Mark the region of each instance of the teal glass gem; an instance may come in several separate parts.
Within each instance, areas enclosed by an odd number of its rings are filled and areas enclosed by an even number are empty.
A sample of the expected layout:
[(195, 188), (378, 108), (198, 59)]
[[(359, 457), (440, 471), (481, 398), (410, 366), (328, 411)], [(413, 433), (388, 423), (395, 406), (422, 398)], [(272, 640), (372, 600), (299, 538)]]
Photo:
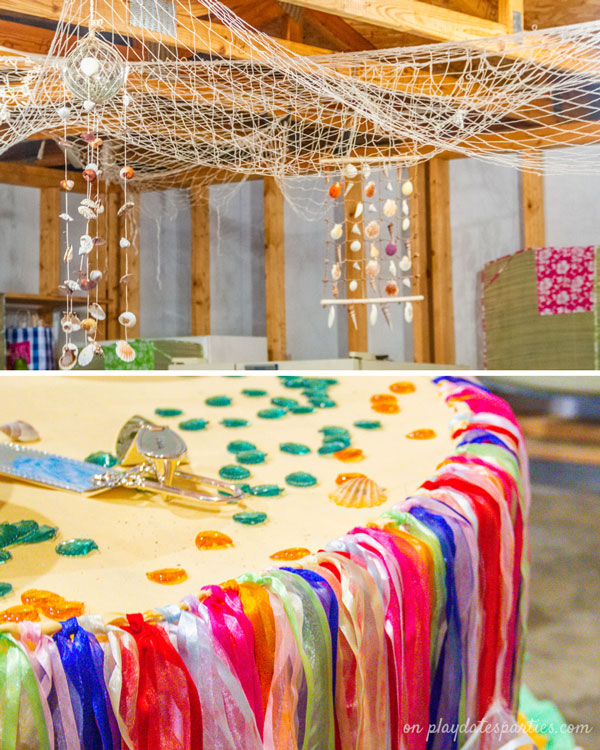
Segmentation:
[(5, 582), (0, 582), (0, 598), (12, 593), (13, 589), (13, 588), (12, 584)]
[(0, 549), (0, 564), (1, 564), (8, 562), (11, 558), (12, 560), (12, 555), (8, 550)]
[(97, 451), (88, 455), (84, 460), (87, 462), (95, 464), (104, 468), (110, 468), (114, 466), (118, 463), (118, 458), (109, 452), (101, 451)]
[(26, 540), (28, 536), (36, 532), (39, 528), (39, 524), (34, 520), (28, 519), (19, 521), (13, 524), (17, 532), (17, 536), (14, 543), (22, 543)]
[(156, 408), (155, 411), (156, 414), (162, 417), (174, 417), (179, 416), (183, 414), (183, 410), (176, 408)]
[[(244, 494), (250, 494), (250, 485), (246, 483), (236, 483), (236, 487), (240, 489)], [(224, 497), (232, 497), (233, 493), (226, 490), (218, 490), (218, 494)]]
[(218, 407), (222, 407), (231, 406), (232, 400), (230, 397), (222, 395), (215, 396), (209, 397), (205, 399), (205, 404), (209, 406)]
[(293, 406), (289, 408), (289, 412), (293, 414), (307, 414), (315, 412), (315, 407), (306, 405), (296, 405), (298, 406)]
[(21, 534), (14, 544), (30, 544), (39, 543), (53, 539), (56, 535), (58, 531), (58, 527), (53, 527), (46, 525), (39, 525), (34, 521), (35, 527), (29, 527), (29, 530), (25, 533)]
[(250, 488), (250, 494), (254, 496), (261, 497), (275, 497), (280, 495), (284, 490), (275, 484), (263, 484)]
[(315, 398), (309, 398), (310, 403), (317, 408), (332, 408), (337, 406), (337, 403), (328, 397), (319, 397)]
[(349, 441), (341, 439), (332, 439), (329, 441), (324, 443), (318, 450), (319, 455), (329, 455), (337, 452), (343, 450), (349, 446)]
[(291, 442), (280, 443), (280, 450), (283, 452), (294, 455), (305, 455), (310, 453), (311, 451), (310, 447), (306, 445), (301, 443)]
[(285, 478), (286, 483), (295, 487), (307, 487), (314, 486), (317, 482), (316, 477), (309, 473), (300, 471), (288, 474)]
[(350, 434), (348, 429), (344, 427), (336, 426), (326, 426), (319, 429), (320, 433), (327, 437), (336, 436), (342, 436), (349, 437)]
[(301, 376), (279, 376), (280, 379), (283, 385), (288, 388), (304, 388), (307, 382), (307, 379)]
[(183, 421), (178, 424), (179, 429), (187, 431), (199, 431), (205, 429), (209, 423), (208, 421), (200, 418), (193, 418)]
[(247, 426), (251, 423), (247, 419), (239, 418), (226, 418), (222, 420), (221, 419), (220, 424), (228, 428), (238, 428)]
[(257, 416), (264, 419), (277, 419), (283, 417), (286, 413), (286, 409), (279, 407), (269, 408), (261, 410), (257, 413)]
[(221, 478), (228, 480), (242, 480), (250, 477), (250, 471), (242, 466), (233, 464), (223, 466), (219, 470), (219, 474)]
[(5, 547), (9, 545), (14, 543), (18, 536), (18, 532), (16, 526), (10, 523), (5, 522), (0, 524), (0, 548)]
[(264, 463), (266, 457), (266, 453), (262, 451), (258, 450), (248, 450), (236, 453), (236, 458), (239, 463), (246, 464), (259, 464)]
[(284, 407), (282, 408), (288, 409), (293, 406), (297, 406), (299, 405), (297, 400), (283, 397), (273, 397), (270, 402), (275, 406)]
[(98, 550), (98, 546), (94, 540), (86, 538), (75, 538), (59, 543), (56, 547), (56, 552), (61, 555), (66, 556), (80, 557), (88, 555), (94, 550)]
[(370, 430), (377, 429), (381, 428), (381, 422), (378, 420), (358, 420), (353, 423), (355, 427), (362, 429)]
[(349, 447), (351, 443), (351, 440), (349, 436), (340, 434), (335, 436), (323, 436), (323, 445), (331, 442), (335, 442), (344, 443), (344, 447)]
[(267, 519), (267, 513), (256, 511), (244, 511), (233, 514), (233, 520), (244, 525), (258, 525), (264, 523)]
[(251, 451), (256, 449), (256, 445), (248, 441), (240, 440), (235, 440), (228, 443), (227, 448), (228, 451), (235, 454), (246, 451)]
[(256, 398), (257, 397), (263, 397), (268, 395), (267, 390), (257, 389), (243, 389), (242, 394), (248, 397)]

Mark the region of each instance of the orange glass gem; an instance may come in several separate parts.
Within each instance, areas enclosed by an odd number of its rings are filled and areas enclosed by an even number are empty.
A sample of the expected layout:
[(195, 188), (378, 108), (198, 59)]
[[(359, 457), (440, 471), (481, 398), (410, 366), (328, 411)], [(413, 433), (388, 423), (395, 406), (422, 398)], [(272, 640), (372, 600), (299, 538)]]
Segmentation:
[(0, 612), (0, 622), (14, 622), (16, 623), (26, 621), (39, 621), (39, 615), (35, 607), (28, 605), (16, 605)]
[(395, 414), (400, 412), (400, 408), (397, 403), (389, 401), (391, 402), (373, 403), (371, 408), (378, 413), (385, 414)]
[(147, 572), (146, 577), (150, 580), (157, 583), (168, 585), (173, 585), (181, 583), (188, 579), (188, 575), (186, 571), (180, 568), (168, 568)]
[(30, 589), (21, 594), (21, 600), (23, 604), (35, 606), (45, 604), (56, 601), (63, 601), (63, 597), (53, 592), (45, 590)]
[(397, 403), (397, 399), (395, 395), (387, 393), (383, 393), (381, 394), (375, 394), (371, 396), (370, 400), (372, 404), (379, 403), (387, 403), (391, 402), (393, 403)]
[(202, 531), (196, 536), (195, 543), (198, 549), (202, 550), (207, 549), (222, 549), (233, 546), (233, 541), (229, 536), (218, 531)]
[(334, 457), (341, 461), (346, 462), (354, 462), (361, 461), (365, 458), (364, 454), (362, 450), (357, 448), (347, 448), (340, 451), (333, 453)]
[(366, 475), (359, 473), (342, 473), (337, 476), (335, 482), (339, 485), (351, 479), (365, 478)]
[(413, 383), (406, 381), (402, 381), (400, 382), (396, 382), (389, 386), (389, 388), (393, 393), (402, 394), (408, 394), (413, 393), (417, 390)]
[(431, 439), (436, 437), (436, 432), (431, 429), (426, 428), (424, 429), (418, 429), (411, 432), (406, 435), (407, 438), (415, 440), (424, 440)]
[(270, 559), (281, 561), (293, 561), (298, 560), (310, 554), (310, 550), (303, 547), (294, 547), (290, 548), (284, 549), (270, 555)]
[(37, 610), (50, 619), (57, 620), (64, 620), (81, 616), (84, 612), (85, 608), (83, 602), (71, 601), (66, 600), (61, 599), (37, 605)]
[(332, 199), (336, 199), (341, 195), (342, 189), (342, 184), (339, 182), (334, 182), (329, 189), (329, 194)]

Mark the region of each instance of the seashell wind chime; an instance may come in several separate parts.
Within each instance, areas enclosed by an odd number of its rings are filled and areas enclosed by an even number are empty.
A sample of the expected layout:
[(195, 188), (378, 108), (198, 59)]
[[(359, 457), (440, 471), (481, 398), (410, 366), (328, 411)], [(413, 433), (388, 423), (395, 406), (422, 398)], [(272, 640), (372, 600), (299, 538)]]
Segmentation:
[[(124, 89), (126, 82), (126, 62), (114, 47), (95, 35), (93, 20), (89, 32), (75, 47), (66, 59), (63, 75), (64, 100), (56, 112), (63, 124), (63, 138), (60, 143), (65, 153), (64, 178), (59, 182), (64, 195), (64, 211), (59, 215), (64, 225), (66, 278), (59, 289), (66, 295), (66, 309), (61, 320), (61, 326), (66, 338), (58, 363), (61, 370), (69, 370), (77, 364), (82, 367), (88, 366), (95, 356), (103, 356), (103, 348), (97, 339), (98, 323), (106, 319), (106, 313), (99, 301), (99, 284), (104, 275), (98, 266), (98, 249), (107, 242), (100, 234), (100, 222), (105, 210), (100, 187), (106, 148), (100, 135), (102, 106), (110, 102), (114, 107), (120, 93), (124, 116), (131, 99)], [(69, 139), (68, 124), (74, 119), (86, 121), (86, 129), (77, 137), (83, 142), (86, 154), (86, 165), (82, 173), (87, 188), (86, 194), (77, 207), (77, 211), (86, 221), (85, 232), (73, 243), (69, 226), (72, 221), (70, 194), (75, 184), (68, 174), (68, 151), (77, 141)], [(124, 230), (119, 242), (124, 259), (124, 274), (120, 280), (125, 309), (118, 317), (124, 334), (116, 345), (116, 354), (123, 362), (132, 362), (136, 355), (128, 340), (128, 329), (135, 325), (136, 317), (128, 308), (128, 282), (131, 278), (127, 252), (131, 245), (130, 237), (131, 223), (125, 219), (122, 224)], [(117, 216), (125, 217), (136, 204), (127, 197), (127, 183), (134, 175), (134, 169), (126, 164), (127, 152), (125, 144), (124, 157), (125, 163), (119, 171), (124, 199)], [(86, 315), (82, 320), (74, 311), (74, 295), (86, 297)], [(73, 340), (78, 333), (84, 335), (79, 347)]]
[(375, 326), (380, 310), (388, 326), (392, 327), (388, 304), (402, 304), (405, 322), (411, 324), (413, 317), (413, 303), (424, 300), (423, 296), (410, 294), (412, 283), (411, 271), (413, 262), (410, 239), (410, 200), (414, 189), (411, 181), (401, 168), (391, 170), (387, 167), (382, 167), (382, 173), (374, 175), (369, 164), (357, 165), (349, 163), (332, 179), (328, 173), (326, 205), (326, 240), (323, 308), (328, 308), (328, 327), (335, 324), (337, 305), (347, 306), (353, 326), (358, 329), (356, 305), (369, 305), (369, 325)]

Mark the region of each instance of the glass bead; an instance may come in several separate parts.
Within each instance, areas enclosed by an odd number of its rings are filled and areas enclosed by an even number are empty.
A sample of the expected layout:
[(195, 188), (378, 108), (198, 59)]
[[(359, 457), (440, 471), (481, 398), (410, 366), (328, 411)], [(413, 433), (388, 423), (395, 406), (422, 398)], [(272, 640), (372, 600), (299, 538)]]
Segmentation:
[(101, 451), (97, 451), (88, 455), (84, 460), (87, 462), (106, 468), (110, 468), (114, 466), (118, 463), (118, 458), (109, 452)]
[(275, 497), (281, 495), (284, 490), (277, 485), (273, 484), (263, 484), (250, 488), (250, 494), (254, 496), (263, 497)]
[(242, 480), (250, 477), (250, 471), (245, 467), (233, 464), (223, 466), (219, 470), (219, 474), (222, 479), (231, 480)]
[(17, 543), (22, 544), (30, 544), (39, 543), (53, 539), (58, 532), (58, 528), (45, 525), (37, 527), (34, 531), (19, 539)]
[(2, 522), (4, 523), (0, 523), (0, 548), (7, 546), (14, 543), (18, 536), (17, 527), (16, 529), (15, 525), (7, 522)]
[(340, 451), (339, 451), (334, 454), (335, 458), (341, 461), (346, 462), (356, 462), (364, 460), (365, 456), (362, 450), (357, 448), (346, 448)]
[(51, 591), (34, 589), (29, 589), (22, 593), (20, 598), (22, 603), (34, 606), (41, 604), (45, 604), (52, 601), (63, 600), (63, 597)]
[(350, 435), (349, 431), (347, 428), (336, 426), (326, 426), (319, 429), (319, 432), (323, 434), (326, 437), (335, 437), (340, 436), (349, 437)]
[(382, 402), (378, 403), (373, 403), (371, 408), (378, 413), (385, 414), (395, 414), (400, 412), (400, 408), (397, 403), (391, 402)]
[(174, 417), (179, 416), (183, 414), (183, 410), (176, 408), (156, 408), (154, 413), (162, 417)]
[(301, 471), (288, 474), (285, 478), (286, 483), (295, 487), (309, 487), (313, 486), (317, 483), (317, 479), (312, 474), (305, 472), (299, 472)]
[(291, 406), (288, 411), (293, 414), (297, 414), (302, 415), (309, 414), (315, 412), (315, 407), (306, 405), (299, 405), (295, 406)]
[(279, 376), (280, 379), (283, 385), (288, 388), (302, 388), (306, 385), (307, 379), (301, 376)]
[(320, 397), (316, 398), (309, 398), (311, 404), (317, 408), (333, 408), (337, 406), (336, 402), (331, 399), (327, 397), (323, 398)]
[(335, 482), (339, 485), (351, 479), (355, 479), (366, 478), (366, 475), (359, 473), (342, 473), (337, 476)]
[(200, 550), (224, 549), (233, 546), (233, 540), (227, 535), (218, 531), (204, 531), (197, 534), (195, 541), (196, 547)]
[(282, 452), (294, 455), (305, 455), (310, 453), (311, 451), (310, 447), (306, 445), (301, 443), (291, 442), (280, 443), (280, 449)]
[(96, 542), (91, 539), (81, 538), (75, 538), (59, 543), (56, 548), (56, 552), (61, 555), (79, 557), (88, 555), (94, 550), (99, 550)]
[(13, 587), (11, 583), (5, 582), (0, 582), (0, 598), (1, 598), (13, 592)]
[(336, 453), (341, 451), (348, 447), (348, 442), (345, 440), (332, 438), (327, 442), (324, 443), (318, 450), (319, 455), (328, 455)]
[(11, 622), (16, 623), (26, 621), (32, 621), (37, 622), (40, 618), (37, 609), (30, 605), (16, 605), (0, 612), (0, 622)]
[(80, 616), (84, 613), (85, 607), (82, 602), (70, 601), (66, 601), (61, 598), (45, 603), (36, 605), (37, 610), (50, 619), (61, 621)]
[(405, 380), (400, 382), (396, 382), (389, 386), (390, 391), (394, 393), (401, 394), (409, 394), (415, 392), (416, 388), (414, 384)]
[(342, 447), (348, 447), (351, 442), (350, 435), (343, 435), (339, 434), (341, 435), (331, 436), (327, 435), (323, 436), (323, 444), (327, 444), (332, 442), (337, 443), (342, 443), (345, 445)]
[(183, 421), (178, 424), (179, 429), (186, 431), (199, 431), (205, 429), (209, 423), (208, 421), (200, 418), (190, 418), (190, 419)]
[(220, 395), (209, 397), (205, 399), (205, 404), (209, 406), (218, 407), (223, 407), (230, 406), (233, 400), (229, 397), (224, 395)]
[(296, 561), (310, 554), (310, 550), (303, 547), (293, 547), (291, 548), (284, 549), (270, 555), (271, 559), (279, 561)]
[(256, 445), (248, 441), (240, 440), (235, 440), (228, 443), (227, 448), (228, 452), (235, 454), (246, 451), (251, 451), (256, 449)]
[(409, 439), (418, 440), (423, 440), (432, 439), (436, 437), (436, 432), (432, 429), (424, 428), (426, 429), (418, 429), (410, 432), (405, 436)]
[(382, 394), (375, 394), (371, 396), (370, 400), (372, 404), (379, 403), (389, 403), (387, 402), (397, 403), (397, 397), (393, 394), (384, 393)]
[(257, 413), (257, 416), (263, 419), (278, 419), (282, 417), (286, 414), (286, 409), (279, 407), (274, 407), (261, 410)]
[(251, 465), (264, 463), (267, 454), (265, 452), (258, 450), (249, 450), (245, 451), (237, 452), (236, 458), (239, 463), (244, 464), (249, 464)]
[(11, 558), (12, 560), (12, 555), (8, 550), (0, 549), (0, 564), (1, 564), (8, 562)]
[(150, 581), (165, 585), (175, 585), (185, 582), (188, 578), (187, 572), (181, 568), (167, 568), (146, 572), (146, 576)]
[(278, 406), (286, 409), (290, 409), (291, 407), (299, 405), (297, 400), (283, 397), (272, 397), (271, 402), (274, 406)]
[(377, 429), (381, 428), (381, 422), (378, 420), (358, 420), (353, 423), (355, 427), (362, 429), (370, 430)]
[(256, 511), (243, 511), (233, 515), (233, 520), (244, 525), (258, 525), (267, 521), (267, 513)]
[(223, 426), (229, 428), (238, 428), (247, 426), (251, 423), (247, 419), (239, 418), (226, 418), (220, 421), (220, 423)]
[(248, 397), (254, 398), (259, 397), (263, 397), (268, 395), (268, 392), (266, 390), (258, 389), (243, 389), (242, 394)]
[(38, 531), (39, 527), (38, 523), (34, 520), (27, 519), (19, 521), (13, 524), (17, 532), (17, 536), (13, 544), (25, 543), (23, 542), (31, 535)]

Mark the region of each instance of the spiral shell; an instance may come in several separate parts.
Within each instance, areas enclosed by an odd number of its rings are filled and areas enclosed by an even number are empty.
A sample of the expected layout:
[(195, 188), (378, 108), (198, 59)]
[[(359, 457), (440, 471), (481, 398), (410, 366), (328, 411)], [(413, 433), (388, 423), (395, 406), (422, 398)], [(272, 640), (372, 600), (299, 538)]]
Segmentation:
[(0, 431), (4, 432), (12, 441), (19, 442), (34, 442), (40, 439), (40, 436), (33, 426), (26, 422), (19, 420), (18, 420), (0, 425)]
[(386, 493), (376, 482), (365, 476), (358, 476), (343, 481), (333, 492), (329, 494), (329, 498), (338, 505), (345, 507), (352, 507), (356, 508), (365, 507), (372, 507), (383, 504), (387, 499)]

